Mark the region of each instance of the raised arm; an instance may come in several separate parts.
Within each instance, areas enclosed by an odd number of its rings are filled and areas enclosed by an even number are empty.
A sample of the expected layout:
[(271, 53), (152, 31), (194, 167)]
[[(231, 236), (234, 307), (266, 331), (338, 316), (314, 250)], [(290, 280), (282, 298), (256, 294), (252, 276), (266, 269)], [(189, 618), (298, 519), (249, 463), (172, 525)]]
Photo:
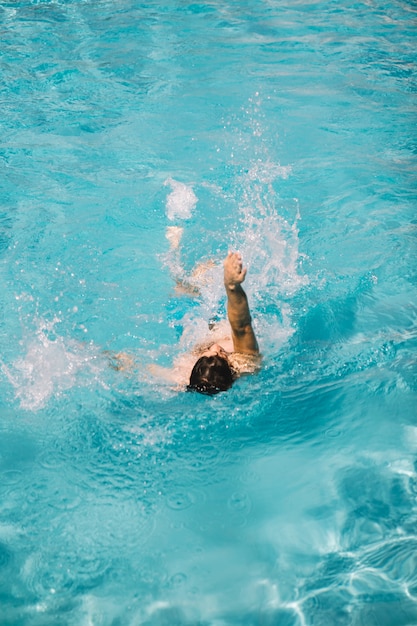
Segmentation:
[(259, 350), (257, 341), (252, 327), (249, 307), (247, 297), (241, 285), (245, 278), (247, 270), (242, 265), (242, 258), (240, 254), (235, 252), (229, 252), (224, 262), (224, 281), (227, 297), (227, 311), (229, 320), (232, 330), (232, 336), (235, 352), (254, 354), (258, 354)]

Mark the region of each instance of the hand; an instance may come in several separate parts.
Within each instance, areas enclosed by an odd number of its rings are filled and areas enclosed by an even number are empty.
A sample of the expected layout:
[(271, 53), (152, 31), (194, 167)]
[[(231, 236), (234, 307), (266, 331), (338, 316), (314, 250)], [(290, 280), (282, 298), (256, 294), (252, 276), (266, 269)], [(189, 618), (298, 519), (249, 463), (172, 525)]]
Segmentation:
[(239, 252), (229, 252), (224, 262), (224, 282), (226, 287), (233, 289), (237, 285), (241, 284), (245, 279), (247, 268), (243, 268), (242, 263), (242, 258)]

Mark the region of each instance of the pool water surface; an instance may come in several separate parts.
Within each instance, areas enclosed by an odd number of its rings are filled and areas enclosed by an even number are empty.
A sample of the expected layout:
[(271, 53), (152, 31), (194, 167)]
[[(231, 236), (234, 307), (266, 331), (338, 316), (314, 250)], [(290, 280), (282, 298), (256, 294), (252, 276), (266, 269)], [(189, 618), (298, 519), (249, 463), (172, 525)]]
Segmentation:
[[(107, 0), (8, 1), (0, 2), (1, 55), (0, 216), (0, 619), (1, 626), (405, 626), (417, 625), (416, 204), (416, 5), (404, 0), (218, 2)], [(170, 368), (174, 359), (208, 337), (208, 324), (226, 317), (221, 262), (229, 249), (240, 249), (248, 269), (245, 285), (264, 362), (260, 373), (237, 380), (232, 389), (211, 398), (180, 391), (152, 372), (153, 364)], [(208, 265), (197, 294), (180, 294), (174, 285), (202, 262)], [(131, 366), (120, 372), (109, 366), (108, 352), (124, 352), (132, 358)], [(178, 249), (171, 249), (167, 236), (169, 226), (182, 233)]]

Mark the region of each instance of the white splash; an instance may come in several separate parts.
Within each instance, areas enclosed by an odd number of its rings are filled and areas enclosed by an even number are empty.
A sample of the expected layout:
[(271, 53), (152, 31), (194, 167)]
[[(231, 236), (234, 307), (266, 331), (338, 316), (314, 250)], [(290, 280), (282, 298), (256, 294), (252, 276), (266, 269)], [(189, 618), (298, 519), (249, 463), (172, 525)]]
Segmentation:
[[(278, 165), (270, 161), (263, 162), (258, 160), (249, 169), (242, 179), (243, 196), (241, 202), (242, 230), (239, 236), (241, 243), (239, 247), (250, 269), (251, 274), (256, 280), (258, 294), (268, 293), (271, 299), (281, 295), (292, 295), (308, 281), (305, 275), (300, 274), (300, 259), (298, 231), (298, 223), (301, 218), (297, 198), (279, 200), (273, 184), (277, 179), (285, 179), (291, 174), (291, 167)], [(284, 208), (287, 215), (292, 215), (289, 221), (281, 215)]]
[(26, 346), (26, 355), (17, 359), (10, 367), (3, 362), (0, 368), (15, 390), (15, 396), (20, 402), (21, 408), (28, 410), (38, 410), (45, 406), (50, 397), (73, 387), (77, 382), (77, 375), (87, 367), (90, 371), (99, 369), (99, 362), (96, 355), (84, 345), (72, 340), (66, 341), (54, 333), (54, 324), (60, 320), (54, 319), (51, 323), (43, 320), (38, 322), (38, 327)]
[(166, 203), (166, 212), (169, 220), (174, 220), (175, 218), (184, 219), (189, 219), (198, 201), (198, 199), (194, 193), (192, 187), (168, 177), (164, 184), (166, 186), (170, 186), (172, 190), (170, 194), (168, 195)]
[[(269, 160), (255, 159), (237, 181), (236, 189), (241, 195), (238, 201), (239, 226), (228, 236), (230, 248), (242, 252), (244, 265), (249, 268), (245, 286), (251, 305), (255, 330), (263, 345), (267, 345), (272, 353), (278, 352), (294, 332), (292, 321), (291, 299), (309, 279), (299, 271), (302, 257), (299, 251), (298, 223), (301, 218), (297, 198), (280, 199), (277, 192), (279, 181), (287, 179), (291, 173), (291, 166), (282, 166)], [(193, 343), (206, 341), (208, 319), (217, 319), (224, 300), (224, 292), (222, 276), (222, 256), (214, 257), (212, 266), (207, 265), (201, 273), (199, 264), (188, 275), (181, 263), (181, 247), (182, 227), (170, 226), (167, 230), (167, 237), (170, 243), (170, 251), (164, 260), (172, 275), (195, 287), (199, 298), (199, 307), (183, 317), (184, 333), (181, 342), (181, 347), (189, 349)], [(170, 219), (179, 212), (178, 207), (188, 215), (189, 208), (196, 200), (194, 194), (186, 200), (191, 188), (168, 178), (173, 191), (168, 198), (167, 208)]]

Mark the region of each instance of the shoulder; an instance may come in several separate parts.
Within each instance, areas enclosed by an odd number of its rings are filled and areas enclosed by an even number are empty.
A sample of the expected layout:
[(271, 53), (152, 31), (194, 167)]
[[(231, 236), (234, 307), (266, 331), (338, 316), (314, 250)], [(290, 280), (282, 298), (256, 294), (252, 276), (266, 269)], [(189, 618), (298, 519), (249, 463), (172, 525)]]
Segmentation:
[(254, 353), (232, 352), (228, 358), (230, 363), (238, 375), (248, 374), (252, 374), (260, 370), (261, 366), (262, 356), (258, 353)]

